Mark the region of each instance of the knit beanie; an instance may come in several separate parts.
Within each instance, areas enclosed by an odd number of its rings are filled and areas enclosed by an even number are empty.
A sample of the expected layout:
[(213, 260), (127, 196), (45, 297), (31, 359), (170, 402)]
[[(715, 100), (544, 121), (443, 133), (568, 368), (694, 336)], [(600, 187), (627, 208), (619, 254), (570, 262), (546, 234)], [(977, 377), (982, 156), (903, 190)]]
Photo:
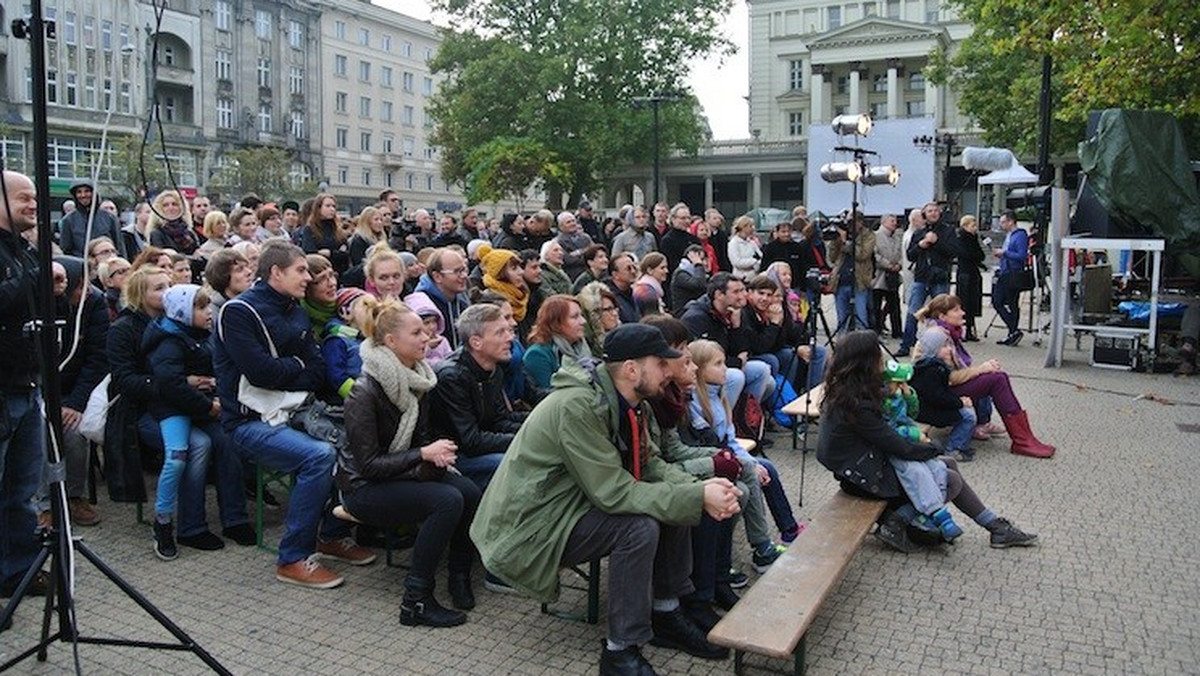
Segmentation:
[(202, 290), (200, 286), (192, 284), (178, 284), (167, 289), (163, 298), (166, 317), (187, 326), (192, 325), (193, 311), (196, 295)]
[(949, 337), (941, 328), (930, 327), (923, 331), (923, 332), (918, 340), (916, 348), (916, 353), (922, 357), (936, 357), (943, 346), (949, 342)]
[(509, 261), (517, 258), (517, 254), (511, 250), (505, 249), (494, 249), (482, 257), (481, 265), (485, 273), (494, 279), (498, 280), (505, 267), (509, 264)]
[(345, 287), (337, 291), (335, 298), (335, 306), (339, 312), (351, 305), (355, 301), (361, 297), (367, 295), (365, 291), (356, 287)]

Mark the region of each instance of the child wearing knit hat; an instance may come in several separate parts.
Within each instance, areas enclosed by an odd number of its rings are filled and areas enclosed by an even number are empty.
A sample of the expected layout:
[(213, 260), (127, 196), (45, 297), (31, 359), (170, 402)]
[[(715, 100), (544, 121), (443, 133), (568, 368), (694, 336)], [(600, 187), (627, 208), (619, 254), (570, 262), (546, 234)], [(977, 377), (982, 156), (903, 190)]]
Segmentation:
[(375, 298), (363, 290), (355, 287), (342, 287), (335, 296), (335, 316), (326, 322), (322, 341), (321, 350), (326, 366), (328, 382), (344, 401), (348, 396), (356, 380), (361, 375), (362, 365), (359, 349), (365, 337), (360, 330), (365, 313), (378, 303)]

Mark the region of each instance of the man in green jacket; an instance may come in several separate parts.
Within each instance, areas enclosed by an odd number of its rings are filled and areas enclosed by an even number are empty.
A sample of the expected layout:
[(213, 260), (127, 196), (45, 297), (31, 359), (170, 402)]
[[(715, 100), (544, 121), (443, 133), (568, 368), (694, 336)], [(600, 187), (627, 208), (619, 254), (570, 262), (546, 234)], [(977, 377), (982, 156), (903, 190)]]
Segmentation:
[(646, 400), (660, 394), (670, 372), (667, 360), (681, 356), (667, 345), (659, 329), (643, 324), (625, 324), (610, 332), (604, 340), (604, 363), (565, 361), (553, 378), (553, 392), (537, 406), (511, 444), (482, 501), (470, 530), (487, 569), (519, 590), (545, 603), (557, 599), (560, 568), (609, 555), (608, 640), (600, 661), (600, 674), (655, 674), (639, 650), (648, 641), (710, 659), (725, 659), (728, 651), (706, 642), (704, 634), (680, 608), (678, 598), (692, 592), (689, 526), (697, 524), (703, 511), (719, 521), (738, 513), (738, 490), (726, 479), (697, 480), (661, 459), (648, 427), (651, 414)]

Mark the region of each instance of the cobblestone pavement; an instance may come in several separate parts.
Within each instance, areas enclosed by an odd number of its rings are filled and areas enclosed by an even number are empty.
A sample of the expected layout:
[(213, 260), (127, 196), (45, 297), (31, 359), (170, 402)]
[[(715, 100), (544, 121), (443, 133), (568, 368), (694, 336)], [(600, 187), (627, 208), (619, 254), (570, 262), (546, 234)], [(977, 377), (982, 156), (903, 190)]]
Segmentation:
[[(1008, 369), (1037, 433), (1060, 448), (1052, 461), (1009, 455), (1005, 437), (978, 444), (978, 459), (963, 470), (990, 508), (1041, 536), (1040, 548), (990, 550), (984, 530), (971, 525), (956, 547), (903, 556), (869, 538), (808, 635), (808, 673), (1167, 674), (1200, 673), (1200, 551), (1194, 489), (1200, 482), (1200, 378), (1180, 379), (1089, 368), (1086, 353), (1067, 349), (1068, 364), (1061, 370), (1042, 369), (1044, 350), (1027, 345), (1007, 349), (986, 341), (973, 346), (977, 358), (999, 357)], [(184, 548), (176, 562), (164, 563), (153, 557), (149, 526), (136, 524), (132, 505), (114, 505), (101, 498), (102, 525), (77, 531), (96, 552), (233, 672), (240, 674), (594, 674), (604, 625), (592, 626), (541, 614), (536, 602), (477, 589), (479, 603), (465, 626), (444, 630), (401, 627), (396, 619), (404, 571), (377, 564), (363, 569), (330, 563), (347, 576), (346, 585), (334, 591), (307, 591), (274, 581), (272, 554), (232, 545), (211, 554)], [(91, 566), (80, 561), (77, 592), (78, 624), (85, 635), (167, 640), (171, 638)], [(80, 645), (85, 674), (205, 674), (204, 666), (190, 654)], [(649, 646), (647, 656), (663, 674), (720, 674), (732, 672), (732, 661), (710, 662)], [(14, 628), (0, 637), (0, 661), (34, 642), (42, 605), (30, 601), (19, 607)], [(809, 517), (836, 488), (830, 476), (810, 457), (804, 475), (802, 517)], [(770, 452), (794, 501), (799, 497), (803, 461), (781, 434)], [(22, 674), (64, 674), (72, 669), (71, 645), (53, 644), (48, 663), (24, 662), (13, 671)], [(751, 570), (740, 529), (734, 555), (743, 570)], [(581, 611), (583, 593), (568, 590), (560, 605)], [(268, 513), (269, 538), (279, 538), (282, 512)], [(1136, 397), (1153, 393), (1177, 405)], [(769, 666), (763, 658), (751, 658), (751, 665)]]

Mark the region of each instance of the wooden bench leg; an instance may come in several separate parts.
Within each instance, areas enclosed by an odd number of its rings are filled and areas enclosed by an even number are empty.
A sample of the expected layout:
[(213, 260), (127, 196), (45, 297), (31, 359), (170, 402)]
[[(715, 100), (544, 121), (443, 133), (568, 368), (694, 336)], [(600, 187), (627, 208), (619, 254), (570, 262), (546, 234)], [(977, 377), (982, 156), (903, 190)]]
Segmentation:
[(794, 676), (803, 676), (806, 669), (805, 659), (806, 655), (806, 636), (802, 636), (794, 652)]
[(599, 615), (600, 591), (599, 587), (600, 579), (600, 563), (598, 559), (590, 561), (588, 579), (587, 618), (587, 623), (593, 625), (598, 624)]
[(744, 659), (745, 655), (744, 651), (738, 650), (734, 650), (734, 671), (737, 676), (743, 676), (744, 672)]

